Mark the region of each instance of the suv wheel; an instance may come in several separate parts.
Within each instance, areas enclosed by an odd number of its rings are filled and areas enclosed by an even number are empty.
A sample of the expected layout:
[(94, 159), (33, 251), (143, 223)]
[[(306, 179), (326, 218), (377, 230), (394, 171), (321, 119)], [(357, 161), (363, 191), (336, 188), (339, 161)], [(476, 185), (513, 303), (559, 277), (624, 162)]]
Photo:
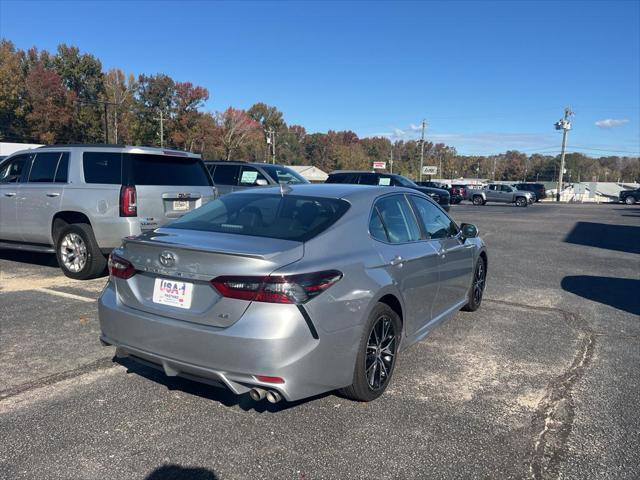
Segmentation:
[(356, 360), (352, 386), (339, 390), (342, 395), (353, 400), (367, 402), (378, 398), (386, 389), (390, 381), (396, 362), (401, 329), (400, 317), (387, 305), (379, 302), (373, 310), (364, 329)]
[(83, 280), (93, 278), (99, 276), (104, 272), (106, 265), (106, 260), (98, 246), (90, 226), (86, 224), (70, 224), (60, 230), (56, 243), (56, 256), (60, 267), (66, 276), (78, 280)]
[(524, 207), (528, 206), (528, 200), (524, 197), (517, 197), (516, 200), (516, 206), (520, 207)]
[(485, 203), (484, 200), (481, 195), (475, 195), (474, 197), (473, 195), (472, 201), (473, 205), (480, 206), (478, 205), (482, 205)]
[(625, 202), (627, 205), (631, 205), (635, 204), (636, 200), (635, 199), (632, 195), (630, 195), (625, 198)]

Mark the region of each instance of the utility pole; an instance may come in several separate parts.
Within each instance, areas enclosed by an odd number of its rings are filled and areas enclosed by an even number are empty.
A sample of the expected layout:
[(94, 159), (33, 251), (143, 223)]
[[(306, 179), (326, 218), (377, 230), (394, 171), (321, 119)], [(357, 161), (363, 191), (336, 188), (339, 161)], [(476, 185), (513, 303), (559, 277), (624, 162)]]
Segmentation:
[(558, 180), (558, 187), (556, 197), (556, 201), (559, 202), (560, 200), (560, 193), (562, 189), (564, 168), (565, 164), (565, 152), (568, 132), (571, 128), (571, 124), (569, 120), (573, 113), (570, 107), (566, 107), (564, 111), (564, 117), (553, 125), (555, 125), (556, 130), (562, 130), (563, 134), (561, 152), (561, 158), (559, 175)]
[(423, 118), (422, 124), (421, 143), (420, 163), (420, 167), (419, 178), (421, 182), (422, 180), (423, 175), (424, 153), (424, 137), (426, 124), (426, 120), (424, 119)]
[(163, 112), (161, 108), (160, 110), (160, 138), (161, 148), (164, 148), (164, 141), (163, 122)]
[(272, 138), (272, 164), (275, 164), (276, 154), (276, 133), (272, 128), (271, 132)]

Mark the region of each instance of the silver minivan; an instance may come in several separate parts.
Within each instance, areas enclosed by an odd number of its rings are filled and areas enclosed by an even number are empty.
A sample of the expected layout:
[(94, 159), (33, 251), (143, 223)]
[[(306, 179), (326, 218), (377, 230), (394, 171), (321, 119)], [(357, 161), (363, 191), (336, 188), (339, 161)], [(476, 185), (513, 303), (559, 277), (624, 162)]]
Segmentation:
[(121, 244), (122, 238), (154, 229), (215, 198), (215, 187), (199, 155), (175, 150), (144, 147), (97, 145), (59, 145), (17, 152), (0, 162), (0, 248), (5, 248), (56, 253), (59, 264), (65, 275), (77, 279), (86, 279), (100, 275), (106, 268), (105, 255)]

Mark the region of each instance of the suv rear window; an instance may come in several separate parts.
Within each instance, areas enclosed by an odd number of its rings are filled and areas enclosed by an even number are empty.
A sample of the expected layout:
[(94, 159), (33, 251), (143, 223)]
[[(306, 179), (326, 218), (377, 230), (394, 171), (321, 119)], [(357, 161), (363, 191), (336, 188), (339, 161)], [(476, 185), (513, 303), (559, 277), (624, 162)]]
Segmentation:
[(122, 154), (110, 152), (85, 152), (83, 155), (83, 166), (85, 181), (86, 183), (101, 184), (122, 184)]
[(208, 173), (203, 163), (199, 158), (187, 157), (178, 157), (166, 155), (140, 154), (125, 154), (123, 155), (130, 158), (130, 183), (137, 185), (165, 185), (188, 186), (211, 186), (212, 184)]
[(349, 208), (349, 204), (343, 200), (328, 198), (273, 194), (234, 193), (217, 199), (171, 223), (168, 228), (184, 229), (272, 238), (304, 242), (316, 236), (334, 224)]

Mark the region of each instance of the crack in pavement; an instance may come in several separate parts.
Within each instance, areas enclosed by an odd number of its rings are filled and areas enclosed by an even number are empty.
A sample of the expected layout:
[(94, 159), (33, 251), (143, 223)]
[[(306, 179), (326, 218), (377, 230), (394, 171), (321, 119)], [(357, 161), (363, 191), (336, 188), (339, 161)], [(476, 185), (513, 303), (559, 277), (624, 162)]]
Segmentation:
[(573, 427), (575, 416), (575, 406), (572, 394), (573, 387), (583, 376), (594, 355), (597, 336), (601, 336), (605, 334), (594, 332), (586, 321), (578, 315), (572, 312), (558, 308), (537, 306), (491, 299), (485, 299), (489, 302), (539, 311), (544, 311), (560, 313), (567, 324), (581, 335), (580, 344), (568, 369), (562, 374), (550, 381), (546, 388), (546, 392), (537, 407), (532, 420), (532, 429), (535, 434), (532, 443), (531, 457), (529, 463), (529, 471), (531, 479), (540, 480), (558, 478), (559, 474), (559, 468), (567, 450), (568, 439)]
[(104, 357), (74, 369), (69, 370), (53, 374), (34, 381), (26, 383), (4, 390), (0, 391), (0, 402), (7, 399), (23, 393), (32, 390), (47, 386), (94, 371), (113, 368), (117, 365), (112, 362), (112, 356)]

